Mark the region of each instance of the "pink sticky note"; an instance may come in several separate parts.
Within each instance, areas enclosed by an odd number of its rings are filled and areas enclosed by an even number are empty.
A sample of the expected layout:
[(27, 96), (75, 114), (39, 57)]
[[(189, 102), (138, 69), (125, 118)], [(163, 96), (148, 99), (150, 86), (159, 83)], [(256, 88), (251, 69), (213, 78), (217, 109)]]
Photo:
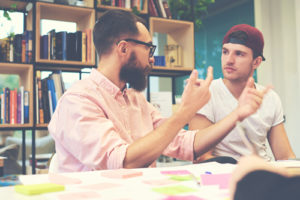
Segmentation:
[(170, 170), (168, 171), (161, 171), (161, 174), (170, 175), (187, 175), (191, 173), (187, 170)]
[(143, 182), (150, 185), (165, 185), (178, 183), (179, 182), (174, 180), (168, 179), (159, 179), (157, 180), (144, 180)]
[(98, 199), (102, 196), (96, 192), (92, 191), (86, 191), (82, 192), (78, 192), (66, 193), (57, 195), (58, 199), (61, 200), (85, 200), (91, 198)]
[(82, 181), (79, 179), (66, 176), (59, 174), (53, 173), (49, 173), (48, 176), (50, 182), (52, 183), (64, 185), (73, 184), (80, 184)]
[(220, 189), (228, 189), (229, 187), (229, 183), (231, 176), (231, 174), (201, 174), (201, 180), (203, 185), (219, 185)]
[(170, 196), (162, 200), (204, 200), (203, 198), (199, 198), (199, 197), (192, 195), (188, 195), (190, 196)]
[(138, 171), (130, 169), (118, 169), (116, 170), (108, 170), (101, 173), (102, 176), (109, 178), (119, 178), (123, 179), (126, 178), (130, 178), (138, 176), (142, 176), (144, 174), (140, 171)]
[(116, 187), (121, 186), (120, 184), (112, 183), (99, 183), (97, 184), (93, 184), (81, 186), (81, 188), (85, 189), (98, 190), (102, 190)]

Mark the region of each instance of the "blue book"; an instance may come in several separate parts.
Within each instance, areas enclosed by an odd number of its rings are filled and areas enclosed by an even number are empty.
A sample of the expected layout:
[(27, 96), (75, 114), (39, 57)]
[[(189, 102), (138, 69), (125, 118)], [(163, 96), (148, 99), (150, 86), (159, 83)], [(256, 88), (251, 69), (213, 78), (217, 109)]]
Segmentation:
[(49, 78), (47, 79), (48, 91), (50, 91), (51, 95), (52, 105), (52, 109), (53, 113), (54, 113), (56, 106), (57, 101), (55, 88), (53, 79)]
[(44, 35), (42, 36), (41, 37), (41, 42), (40, 57), (42, 59), (48, 59), (48, 35)]
[(66, 53), (67, 47), (67, 33), (66, 31), (63, 31), (55, 33), (56, 43), (56, 47), (55, 45), (56, 51), (56, 59), (59, 60), (67, 60), (67, 51)]
[(24, 91), (24, 123), (29, 123), (29, 91)]

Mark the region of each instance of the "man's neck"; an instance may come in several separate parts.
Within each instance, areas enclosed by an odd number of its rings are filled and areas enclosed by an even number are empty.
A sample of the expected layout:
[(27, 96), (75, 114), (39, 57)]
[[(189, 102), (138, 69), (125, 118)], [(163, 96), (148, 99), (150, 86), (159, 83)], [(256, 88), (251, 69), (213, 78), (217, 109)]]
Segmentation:
[(119, 77), (120, 69), (120, 68), (118, 65), (118, 63), (111, 62), (110, 60), (106, 59), (101, 59), (103, 60), (99, 62), (97, 70), (99, 71), (112, 82), (118, 87), (120, 88), (120, 90), (124, 89), (126, 83), (122, 82)]
[(232, 81), (227, 79), (223, 79), (223, 82), (228, 89), (235, 98), (238, 99), (240, 96), (246, 85), (247, 81), (248, 80), (244, 81)]

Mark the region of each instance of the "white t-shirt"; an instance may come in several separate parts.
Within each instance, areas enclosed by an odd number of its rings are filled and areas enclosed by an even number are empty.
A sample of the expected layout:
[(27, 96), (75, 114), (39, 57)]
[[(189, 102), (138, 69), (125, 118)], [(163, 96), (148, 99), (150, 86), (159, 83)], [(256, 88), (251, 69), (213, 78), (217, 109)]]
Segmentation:
[[(283, 122), (283, 112), (281, 102), (279, 96), (271, 89), (264, 97), (261, 107), (257, 111), (257, 112), (242, 121), (241, 124), (245, 129), (249, 138), (255, 146), (256, 150), (261, 157), (267, 160), (271, 160), (271, 155), (268, 154), (267, 149), (267, 135), (271, 127), (275, 126)], [(238, 101), (231, 93), (225, 85), (221, 78), (213, 81), (210, 87), (211, 94), (211, 98), (207, 104), (201, 109), (197, 113), (205, 116), (213, 123), (220, 121), (233, 111), (238, 106)], [(213, 151), (213, 155), (218, 156), (230, 156), (238, 160), (243, 155), (247, 155), (251, 153), (244, 144), (236, 128), (235, 128), (218, 144), (217, 144)], [(258, 90), (262, 90), (264, 87), (260, 85), (256, 84), (255, 85)]]

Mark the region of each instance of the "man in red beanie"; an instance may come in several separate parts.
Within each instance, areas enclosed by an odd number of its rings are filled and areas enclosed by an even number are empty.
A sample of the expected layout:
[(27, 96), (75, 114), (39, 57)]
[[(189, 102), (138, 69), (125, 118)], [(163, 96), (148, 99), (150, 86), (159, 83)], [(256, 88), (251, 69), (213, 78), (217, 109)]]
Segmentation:
[[(273, 90), (269, 90), (265, 96), (259, 109), (254, 113), (249, 116), (243, 115), (244, 111), (239, 105), (243, 97), (242, 93), (247, 85), (260, 91), (265, 90), (265, 87), (255, 83), (252, 77), (254, 72), (265, 59), (263, 55), (264, 40), (261, 32), (256, 28), (246, 24), (239, 24), (231, 28), (226, 34), (223, 40), (222, 53), (221, 59), (222, 65), (222, 70), (224, 78), (214, 80), (210, 86), (211, 98), (209, 102), (198, 111), (196, 115), (189, 124), (190, 129), (200, 129), (205, 134), (210, 134), (211, 136), (219, 139), (220, 143), (213, 147), (207, 147), (207, 153), (198, 158), (199, 161), (218, 156), (228, 156), (238, 160), (241, 156), (255, 152), (261, 157), (267, 160), (271, 160), (272, 156), (267, 152), (267, 141), (269, 142), (271, 149), (276, 160), (295, 158), (295, 156), (290, 145), (284, 126), (284, 120), (281, 102), (279, 97)], [(245, 134), (253, 145), (252, 151), (243, 143), (241, 134)], [(241, 122), (237, 128), (236, 124), (237, 122)]]

